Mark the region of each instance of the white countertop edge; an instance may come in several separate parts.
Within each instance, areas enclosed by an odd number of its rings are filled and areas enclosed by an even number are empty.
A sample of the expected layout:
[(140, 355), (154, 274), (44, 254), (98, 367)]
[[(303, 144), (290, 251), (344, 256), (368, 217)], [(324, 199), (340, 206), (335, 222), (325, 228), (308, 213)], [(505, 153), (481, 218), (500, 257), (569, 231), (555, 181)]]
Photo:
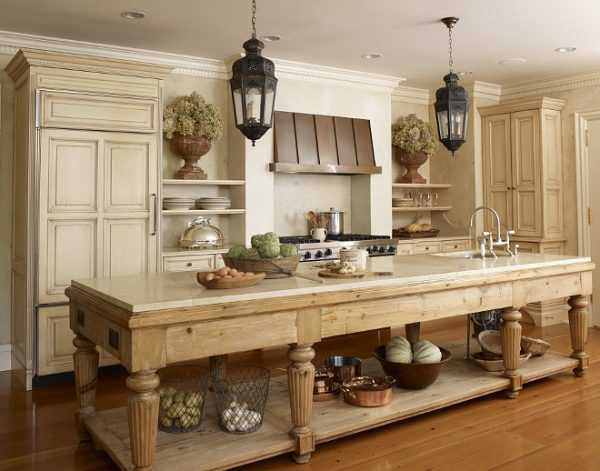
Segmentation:
[(375, 287), (383, 287), (397, 285), (409, 286), (414, 284), (433, 283), (448, 281), (464, 280), (485, 274), (495, 274), (587, 263), (591, 263), (591, 257), (575, 257), (520, 265), (512, 265), (497, 267), (481, 267), (463, 271), (440, 274), (430, 274), (408, 277), (388, 276), (378, 277), (366, 280), (361, 279), (351, 280), (327, 280), (326, 284), (315, 283), (309, 286), (269, 291), (216, 296), (211, 298), (191, 298), (183, 300), (161, 301), (131, 305), (94, 288), (74, 280), (71, 284), (85, 291), (93, 293), (106, 300), (132, 313), (139, 313), (156, 310), (186, 308), (236, 302), (251, 301), (264, 299), (306, 295)]

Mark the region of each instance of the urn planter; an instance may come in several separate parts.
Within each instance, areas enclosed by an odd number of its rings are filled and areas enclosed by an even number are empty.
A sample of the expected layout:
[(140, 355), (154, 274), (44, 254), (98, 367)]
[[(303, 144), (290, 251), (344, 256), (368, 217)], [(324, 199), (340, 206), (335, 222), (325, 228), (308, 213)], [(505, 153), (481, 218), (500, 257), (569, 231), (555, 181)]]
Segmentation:
[(175, 134), (171, 140), (171, 147), (174, 153), (182, 157), (185, 162), (182, 168), (177, 171), (175, 175), (175, 179), (198, 180), (207, 180), (207, 175), (203, 170), (195, 165), (202, 156), (209, 152), (212, 143), (204, 136), (183, 136), (179, 134)]
[(398, 183), (407, 183), (424, 184), (428, 182), (424, 177), (419, 174), (418, 170), (428, 159), (428, 155), (422, 152), (416, 153), (408, 153), (396, 147), (395, 148), (395, 153), (397, 161), (408, 171), (399, 179)]

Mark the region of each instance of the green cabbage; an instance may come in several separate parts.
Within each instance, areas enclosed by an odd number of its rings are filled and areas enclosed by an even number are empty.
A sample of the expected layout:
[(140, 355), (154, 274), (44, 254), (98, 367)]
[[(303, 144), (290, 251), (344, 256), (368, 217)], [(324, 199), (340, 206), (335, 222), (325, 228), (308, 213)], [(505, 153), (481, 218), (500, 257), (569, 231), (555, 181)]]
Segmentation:
[(280, 255), (283, 257), (289, 257), (296, 256), (298, 255), (298, 251), (296, 246), (292, 244), (281, 244), (280, 247)]

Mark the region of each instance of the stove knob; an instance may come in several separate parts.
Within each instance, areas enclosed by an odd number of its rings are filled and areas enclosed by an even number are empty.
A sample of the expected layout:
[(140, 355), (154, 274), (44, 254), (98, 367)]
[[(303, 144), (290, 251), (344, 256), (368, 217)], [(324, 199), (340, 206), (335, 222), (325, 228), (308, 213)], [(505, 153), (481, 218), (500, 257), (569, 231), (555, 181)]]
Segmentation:
[(386, 248), (383, 246), (382, 245), (379, 249), (379, 253), (384, 253), (386, 252)]
[(389, 246), (388, 251), (390, 253), (395, 253), (396, 251), (396, 247), (394, 246)]
[(323, 254), (321, 250), (319, 250), (315, 253), (315, 257), (318, 258), (319, 258), (323, 257)]
[(304, 259), (306, 259), (307, 260), (312, 258), (312, 254), (308, 251), (304, 253)]
[(370, 254), (373, 254), (378, 252), (379, 248), (376, 246), (371, 246), (368, 251), (369, 251)]
[(325, 256), (331, 256), (332, 254), (332, 250), (328, 248), (324, 251)]

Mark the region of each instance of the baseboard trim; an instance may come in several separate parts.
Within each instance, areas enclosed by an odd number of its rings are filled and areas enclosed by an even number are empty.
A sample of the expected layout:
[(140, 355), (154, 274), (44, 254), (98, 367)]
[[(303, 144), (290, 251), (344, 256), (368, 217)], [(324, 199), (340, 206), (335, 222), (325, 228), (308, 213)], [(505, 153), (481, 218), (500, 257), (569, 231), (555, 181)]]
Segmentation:
[(8, 371), (12, 369), (12, 363), (11, 359), (12, 355), (12, 344), (2, 344), (0, 347), (0, 371)]

